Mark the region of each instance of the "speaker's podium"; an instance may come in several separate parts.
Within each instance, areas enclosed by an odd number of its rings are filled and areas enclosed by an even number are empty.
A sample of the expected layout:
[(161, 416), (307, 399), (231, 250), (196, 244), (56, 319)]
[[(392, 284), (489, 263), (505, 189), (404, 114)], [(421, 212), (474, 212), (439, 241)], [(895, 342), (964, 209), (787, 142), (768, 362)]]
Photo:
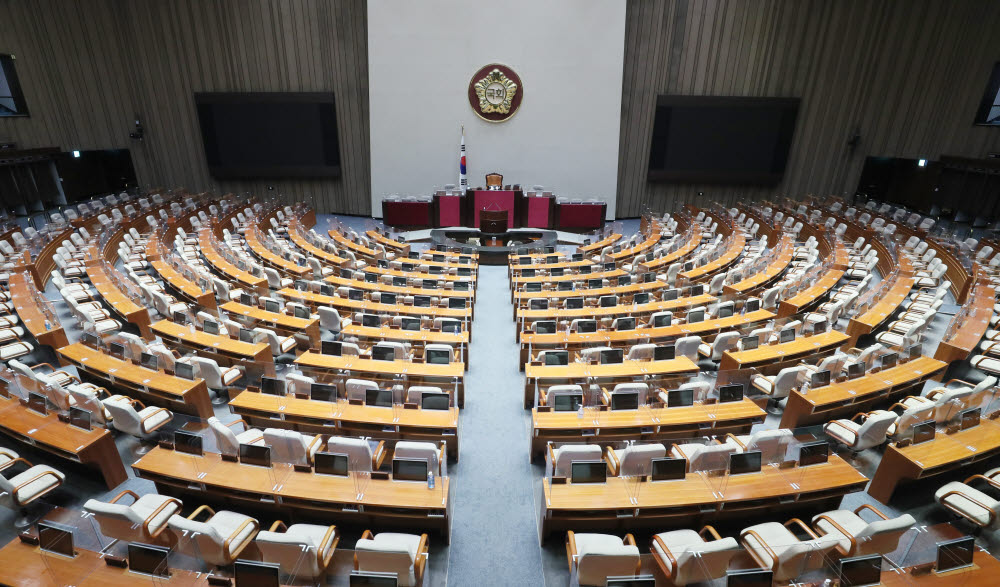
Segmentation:
[(481, 232), (489, 234), (501, 234), (507, 232), (508, 222), (508, 210), (493, 210), (483, 209), (479, 211), (479, 224)]

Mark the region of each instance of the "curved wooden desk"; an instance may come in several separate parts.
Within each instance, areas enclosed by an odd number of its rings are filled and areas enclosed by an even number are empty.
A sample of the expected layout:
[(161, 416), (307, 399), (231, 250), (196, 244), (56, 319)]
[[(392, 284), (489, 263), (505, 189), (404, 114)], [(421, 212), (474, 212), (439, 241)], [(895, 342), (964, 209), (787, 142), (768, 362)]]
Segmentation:
[(250, 273), (239, 269), (228, 261), (215, 249), (210, 230), (199, 231), (198, 237), (199, 249), (209, 265), (224, 276), (228, 281), (238, 283), (247, 288), (251, 292), (266, 296), (268, 292), (268, 283), (265, 277), (256, 277)]
[(30, 283), (26, 273), (21, 271), (11, 272), (8, 282), (9, 291), (15, 312), (27, 330), (39, 344), (50, 346), (53, 350), (69, 344), (65, 331), (56, 316), (50, 314), (43, 306), (44, 302), (40, 301), (37, 296), (40, 295), (32, 279)]
[[(647, 378), (662, 377), (677, 377), (695, 375), (698, 371), (698, 365), (684, 356), (670, 360), (654, 361), (628, 361), (618, 364), (571, 363), (567, 365), (530, 365), (525, 366), (526, 380), (524, 391), (524, 409), (534, 408), (536, 387), (542, 380), (551, 379), (568, 382), (573, 381), (583, 382), (592, 379), (625, 379), (629, 380), (639, 377)], [(650, 386), (655, 385), (650, 380)]]
[(87, 277), (106, 303), (113, 309), (115, 313), (129, 323), (134, 324), (139, 330), (142, 337), (147, 340), (152, 340), (153, 336), (150, 329), (150, 317), (148, 308), (139, 304), (119, 288), (114, 279), (109, 275), (106, 267), (99, 261), (87, 261), (86, 268)]
[(739, 351), (729, 350), (724, 353), (720, 363), (720, 370), (756, 368), (766, 375), (777, 373), (791, 362), (797, 363), (807, 358), (817, 358), (833, 353), (847, 342), (849, 338), (846, 334), (835, 330), (830, 330), (822, 334), (800, 337), (790, 342), (766, 345), (747, 351)]
[(152, 330), (166, 342), (192, 350), (200, 354), (216, 360), (220, 366), (233, 366), (238, 364), (242, 361), (273, 365), (274, 360), (271, 349), (269, 344), (264, 342), (252, 343), (246, 343), (236, 339), (221, 335), (215, 335), (199, 330), (191, 331), (188, 326), (178, 324), (168, 320), (162, 320), (152, 325)]
[(277, 293), (284, 298), (301, 302), (314, 309), (321, 306), (333, 307), (343, 314), (352, 314), (356, 312), (363, 312), (397, 314), (412, 316), (424, 316), (448, 318), (453, 318), (466, 321), (471, 321), (472, 308), (456, 309), (441, 307), (423, 307), (400, 304), (385, 304), (373, 302), (369, 300), (356, 301), (336, 296), (329, 296), (307, 291), (301, 291), (290, 288), (284, 288)]
[(254, 325), (261, 324), (277, 333), (287, 336), (298, 334), (305, 334), (313, 346), (318, 346), (320, 339), (319, 318), (298, 318), (292, 315), (268, 311), (256, 306), (250, 306), (234, 301), (230, 301), (221, 306), (222, 310), (252, 321)]

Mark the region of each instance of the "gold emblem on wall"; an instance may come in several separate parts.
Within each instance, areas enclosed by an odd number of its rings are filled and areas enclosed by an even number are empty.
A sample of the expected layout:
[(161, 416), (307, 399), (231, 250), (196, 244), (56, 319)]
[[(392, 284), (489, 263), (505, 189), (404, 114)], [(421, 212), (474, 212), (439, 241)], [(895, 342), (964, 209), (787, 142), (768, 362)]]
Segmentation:
[(496, 64), (490, 64), (476, 72), (469, 84), (469, 97), (470, 105), (479, 116), (485, 120), (493, 122), (501, 122), (511, 117), (519, 108), (523, 95), (523, 90), (519, 76), (507, 66)]

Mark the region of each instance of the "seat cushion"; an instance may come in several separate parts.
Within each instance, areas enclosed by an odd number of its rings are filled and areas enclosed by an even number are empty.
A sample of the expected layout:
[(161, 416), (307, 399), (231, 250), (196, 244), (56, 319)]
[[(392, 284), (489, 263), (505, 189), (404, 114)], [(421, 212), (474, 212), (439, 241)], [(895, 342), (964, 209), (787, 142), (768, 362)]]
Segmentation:
[(377, 534), (372, 540), (359, 540), (355, 548), (357, 550), (363, 550), (383, 552), (405, 552), (409, 554), (411, 561), (415, 561), (417, 556), (420, 542), (420, 536), (410, 534), (385, 532)]
[[(174, 498), (167, 496), (155, 494), (147, 494), (140, 497), (131, 507), (143, 520), (147, 519), (159, 508), (165, 503)], [(154, 533), (160, 528), (166, 525), (168, 519), (181, 508), (175, 503), (171, 503), (162, 509), (150, 523), (149, 526), (150, 533)]]
[(830, 421), (825, 427), (825, 431), (832, 436), (846, 445), (851, 446), (856, 444), (858, 439), (858, 432), (861, 426), (854, 421), (843, 419)]
[(820, 517), (825, 516), (841, 527), (853, 538), (865, 533), (868, 524), (854, 512), (847, 510), (833, 510), (814, 517), (812, 521), (815, 528), (821, 531), (823, 535), (832, 537), (837, 539), (839, 547), (845, 552), (850, 551), (850, 539), (826, 519)]
[(22, 503), (28, 502), (59, 486), (64, 481), (65, 477), (62, 473), (51, 467), (44, 465), (36, 465), (10, 479), (10, 483), (16, 487), (32, 479), (35, 479), (17, 491), (17, 498)]
[(145, 408), (138, 413), (139, 417), (143, 420), (142, 427), (146, 433), (152, 432), (170, 421), (172, 415), (169, 411), (153, 406)]
[[(971, 499), (995, 511), (1000, 502), (984, 493), (961, 482), (954, 481), (946, 484), (935, 492), (935, 500), (944, 505), (948, 505), (960, 512), (967, 518), (980, 526), (987, 526), (990, 522), (990, 511), (975, 503)], [(952, 492), (958, 492), (951, 495), (946, 495)]]

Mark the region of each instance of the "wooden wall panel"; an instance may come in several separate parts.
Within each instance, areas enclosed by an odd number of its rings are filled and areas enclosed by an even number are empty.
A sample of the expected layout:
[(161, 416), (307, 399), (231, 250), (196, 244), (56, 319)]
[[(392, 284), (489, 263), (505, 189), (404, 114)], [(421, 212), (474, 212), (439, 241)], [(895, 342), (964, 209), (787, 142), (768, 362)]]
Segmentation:
[[(853, 193), (866, 155), (937, 159), (942, 153), (983, 158), (988, 151), (1000, 151), (1000, 129), (971, 125), (994, 62), (1000, 60), (1000, 3), (989, 0), (880, 0), (627, 0), (627, 10), (618, 188), (618, 217), (637, 216), (646, 206), (665, 211), (684, 204), (810, 194)], [(645, 180), (656, 95), (796, 96), (803, 99), (784, 180), (776, 188), (654, 183)], [(856, 128), (861, 136), (860, 146), (852, 153), (846, 143)]]
[[(184, 186), (194, 190), (249, 192), (260, 196), (279, 195), (286, 201), (311, 201), (319, 211), (367, 215), (370, 211), (370, 174), (367, 69), (367, 9), (365, 0), (168, 0), (89, 0), (85, 2), (0, 0), (0, 51), (17, 55), (17, 68), (31, 115), (27, 118), (0, 118), (0, 139), (16, 140), (22, 148), (57, 146), (67, 149), (130, 148), (140, 182), (145, 186)], [(208, 175), (193, 99), (196, 91), (332, 91), (336, 95), (342, 176), (335, 179), (216, 181)], [(129, 139), (135, 113), (139, 115), (147, 132), (142, 142)]]

